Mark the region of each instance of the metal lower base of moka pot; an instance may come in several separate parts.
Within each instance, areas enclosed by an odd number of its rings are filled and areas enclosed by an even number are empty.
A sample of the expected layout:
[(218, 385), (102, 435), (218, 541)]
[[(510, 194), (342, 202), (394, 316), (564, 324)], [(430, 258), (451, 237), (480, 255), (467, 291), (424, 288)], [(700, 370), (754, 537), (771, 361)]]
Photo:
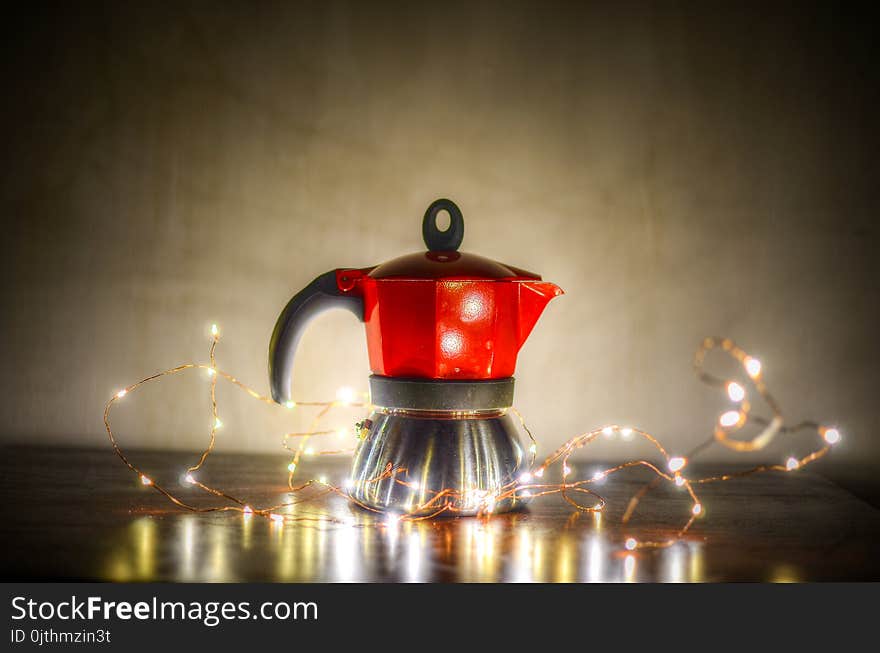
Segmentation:
[(525, 499), (512, 492), (526, 460), (514, 422), (508, 411), (512, 403), (514, 378), (483, 381), (447, 381), (415, 380), (373, 376), (370, 380), (373, 411), (360, 430), (361, 439), (353, 459), (350, 495), (355, 502), (367, 508), (398, 514), (452, 516), (504, 512), (524, 506)]

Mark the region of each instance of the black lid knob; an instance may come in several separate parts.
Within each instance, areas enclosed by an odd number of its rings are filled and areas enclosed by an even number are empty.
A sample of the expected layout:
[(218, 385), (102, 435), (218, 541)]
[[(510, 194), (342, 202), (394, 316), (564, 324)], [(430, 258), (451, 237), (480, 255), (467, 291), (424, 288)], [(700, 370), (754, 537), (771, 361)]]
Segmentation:
[[(447, 199), (438, 199), (429, 206), (424, 216), (422, 228), (424, 241), (429, 251), (456, 251), (462, 243), (464, 232), (464, 225), (462, 213), (455, 203)], [(450, 224), (446, 230), (440, 230), (437, 225), (437, 215), (444, 210), (448, 212), (450, 219)]]

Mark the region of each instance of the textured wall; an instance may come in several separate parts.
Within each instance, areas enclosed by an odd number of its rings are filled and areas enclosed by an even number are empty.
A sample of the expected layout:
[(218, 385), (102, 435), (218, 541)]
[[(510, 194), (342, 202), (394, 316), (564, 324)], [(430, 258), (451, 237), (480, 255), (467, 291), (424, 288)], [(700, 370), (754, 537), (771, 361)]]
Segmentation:
[[(448, 195), (463, 208), (467, 227), (463, 249), (536, 271), (568, 291), (547, 310), (520, 356), (517, 402), (547, 448), (606, 420), (642, 425), (679, 451), (705, 436), (724, 401), (691, 377), (690, 356), (704, 334), (730, 335), (763, 359), (768, 380), (789, 416), (838, 420), (847, 435), (835, 461), (880, 461), (877, 435), (875, 318), (877, 314), (876, 116), (866, 100), (873, 93), (866, 17), (826, 11), (689, 7), (672, 4), (432, 3), (262, 3), (188, 4), (183, 9), (136, 3), (83, 6), (64, 14), (35, 11), (7, 24), (3, 195), (1, 432), (8, 440), (103, 445), (102, 404), (118, 386), (181, 361), (206, 358), (210, 322), (222, 325), (220, 365), (265, 390), (266, 350), (274, 319), (289, 297), (318, 274), (338, 266), (366, 266), (421, 248), (420, 217), (431, 199)], [(129, 445), (196, 447), (205, 440), (206, 380), (196, 374), (142, 392), (118, 411), (122, 441)], [(366, 389), (367, 364), (362, 327), (347, 313), (322, 316), (303, 340), (293, 386), (299, 398), (327, 397), (342, 383)], [(277, 451), (279, 428), (304, 426), (221, 387), (224, 448)], [(770, 456), (781, 459), (799, 449), (786, 442)], [(595, 455), (630, 455), (602, 444)]]

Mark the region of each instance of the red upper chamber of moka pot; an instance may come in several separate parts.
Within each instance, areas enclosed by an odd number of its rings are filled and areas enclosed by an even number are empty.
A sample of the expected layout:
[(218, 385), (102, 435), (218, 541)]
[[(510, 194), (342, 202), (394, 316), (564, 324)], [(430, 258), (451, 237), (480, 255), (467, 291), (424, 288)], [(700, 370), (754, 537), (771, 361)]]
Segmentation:
[[(290, 380), (295, 349), (305, 323), (323, 310), (336, 307), (350, 310), (365, 323), (372, 374), (390, 377), (441, 380), (481, 380), (509, 378), (514, 374), (517, 354), (549, 301), (563, 292), (557, 285), (542, 281), (539, 275), (472, 254), (457, 251), (463, 239), (464, 227), (461, 212), (453, 202), (443, 199), (431, 203), (423, 219), (423, 236), (429, 251), (406, 255), (373, 267), (357, 269), (338, 269), (320, 276), (291, 300), (278, 319), (270, 345), (270, 375), (273, 398), (281, 403), (290, 399)], [(436, 223), (439, 212), (449, 213), (450, 226), (441, 232)]]

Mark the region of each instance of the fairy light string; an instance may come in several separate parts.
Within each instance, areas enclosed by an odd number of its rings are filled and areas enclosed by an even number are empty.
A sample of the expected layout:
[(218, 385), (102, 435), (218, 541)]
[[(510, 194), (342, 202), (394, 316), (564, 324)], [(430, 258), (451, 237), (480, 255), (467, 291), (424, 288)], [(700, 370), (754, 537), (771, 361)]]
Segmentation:
[[(615, 424), (602, 426), (571, 438), (536, 466), (538, 443), (519, 411), (511, 409), (530, 441), (528, 471), (494, 491), (424, 488), (408, 478), (406, 469), (389, 462), (380, 474), (364, 483), (390, 481), (420, 492), (424, 500), (406, 513), (388, 515), (388, 525), (403, 520), (416, 521), (460, 513), (462, 505), (477, 507), (479, 517), (490, 517), (496, 504), (507, 499), (532, 500), (557, 494), (579, 513), (602, 513), (608, 502), (592, 488), (616, 473), (636, 466), (650, 470), (655, 478), (632, 495), (620, 520), (627, 525), (644, 497), (664, 482), (685, 490), (692, 504), (683, 525), (669, 538), (661, 540), (641, 540), (626, 536), (622, 546), (627, 550), (667, 547), (681, 539), (706, 512), (694, 486), (726, 481), (768, 471), (794, 472), (825, 456), (842, 437), (838, 429), (807, 420), (787, 427), (778, 404), (765, 384), (762, 363), (727, 338), (705, 337), (694, 355), (694, 372), (703, 383), (723, 390), (731, 406), (719, 415), (710, 437), (684, 455), (671, 455), (653, 434), (637, 428)], [(216, 446), (217, 432), (222, 426), (216, 395), (217, 381), (223, 379), (256, 400), (277, 407), (273, 400), (217, 367), (215, 352), (221, 336), (217, 325), (212, 325), (209, 364), (187, 363), (153, 374), (116, 392), (105, 405), (104, 418), (106, 432), (116, 455), (141, 481), (180, 508), (197, 513), (238, 512), (246, 519), (258, 516), (277, 522), (315, 522), (342, 523), (330, 515), (286, 512), (291, 508), (335, 493), (371, 512), (379, 511), (356, 500), (350, 493), (354, 483), (349, 479), (340, 488), (321, 478), (294, 483), (302, 457), (349, 454), (355, 449), (342, 447), (316, 449), (310, 442), (314, 438), (351, 435), (348, 429), (320, 429), (322, 421), (337, 407), (372, 409), (364, 393), (362, 402), (351, 389), (341, 388), (334, 401), (291, 401), (280, 408), (290, 410), (301, 407), (318, 409), (307, 431), (283, 433), (281, 444), (292, 456), (287, 468), (288, 502), (259, 507), (199, 480), (197, 476)], [(205, 370), (210, 379), (211, 424), (208, 443), (195, 464), (186, 468), (184, 479), (188, 484), (227, 503), (219, 506), (198, 506), (184, 500), (136, 466), (123, 452), (111, 427), (110, 414), (115, 404), (145, 385), (190, 370)], [(715, 444), (737, 452), (761, 451), (782, 435), (792, 435), (806, 431), (819, 435), (821, 447), (800, 458), (790, 457), (783, 463), (758, 465), (752, 468), (709, 477), (693, 478), (685, 475), (693, 458)], [(628, 461), (594, 472), (589, 478), (576, 479), (569, 457), (603, 436), (607, 438), (619, 435), (625, 440), (639, 437), (654, 447), (663, 463), (642, 459)], [(721, 378), (705, 370), (708, 353), (718, 350), (733, 359), (746, 375), (743, 380)], [(748, 389), (753, 390), (772, 413), (770, 418), (753, 415)], [(547, 469), (558, 464), (561, 468), (561, 483), (542, 482)], [(748, 440), (735, 437), (749, 423), (760, 428), (759, 433)], [(364, 438), (364, 422), (357, 423), (354, 438)], [(317, 488), (319, 492), (301, 496), (309, 488)]]

